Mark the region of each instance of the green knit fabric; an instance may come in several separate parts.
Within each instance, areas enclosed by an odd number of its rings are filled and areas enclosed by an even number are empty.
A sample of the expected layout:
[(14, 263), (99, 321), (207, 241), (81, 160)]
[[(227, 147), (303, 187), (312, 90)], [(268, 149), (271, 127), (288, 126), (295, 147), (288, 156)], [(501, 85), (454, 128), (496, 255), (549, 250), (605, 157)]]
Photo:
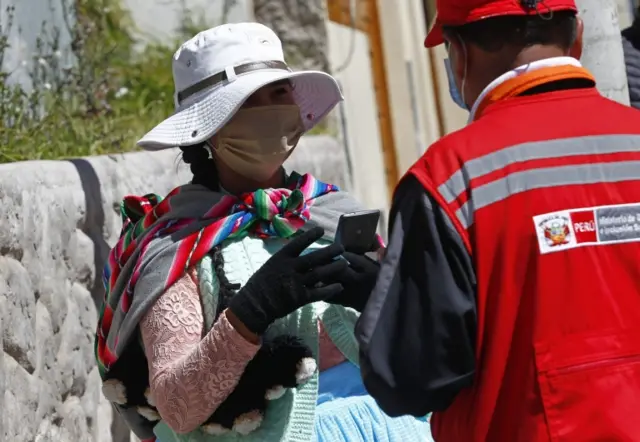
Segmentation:
[[(233, 432), (218, 436), (209, 435), (199, 429), (187, 434), (176, 434), (163, 421), (156, 425), (154, 431), (160, 442), (310, 442), (315, 440), (314, 427), (318, 387), (318, 372), (306, 384), (296, 389), (290, 389), (281, 398), (269, 402), (264, 421), (258, 429), (246, 436)], [(290, 334), (300, 337), (310, 348), (318, 361), (319, 341), (317, 318), (321, 320), (327, 333), (335, 345), (349, 361), (358, 365), (358, 347), (354, 334), (358, 313), (354, 310), (321, 302), (306, 306), (273, 324), (266, 332), (271, 335)], [(206, 329), (209, 330), (213, 324), (216, 313), (219, 284), (212, 265), (212, 260), (207, 256), (198, 264), (197, 271), (202, 299), (203, 311)]]

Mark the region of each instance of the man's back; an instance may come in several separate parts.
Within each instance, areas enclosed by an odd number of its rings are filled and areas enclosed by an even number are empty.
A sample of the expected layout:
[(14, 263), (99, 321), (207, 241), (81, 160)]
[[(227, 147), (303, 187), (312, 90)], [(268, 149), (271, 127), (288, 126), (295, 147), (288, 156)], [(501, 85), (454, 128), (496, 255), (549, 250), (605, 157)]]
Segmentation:
[[(461, 234), (468, 236), (477, 276), (478, 332), (476, 353), (478, 364), (474, 388), (461, 393), (451, 407), (434, 419), (434, 433), (438, 438), (439, 428), (447, 428), (445, 440), (488, 440), (492, 441), (599, 440), (640, 440), (640, 425), (615, 425), (618, 420), (632, 419), (640, 404), (640, 268), (637, 264), (640, 246), (640, 112), (601, 97), (594, 88), (579, 88), (512, 98), (492, 105), (475, 123), (435, 144), (426, 155), (428, 164), (454, 164), (450, 170), (432, 171)], [(451, 430), (458, 425), (464, 431), (456, 436)]]
[(633, 417), (640, 407), (640, 272), (636, 261), (640, 253), (640, 112), (605, 99), (597, 93), (594, 76), (581, 66), (584, 27), (574, 0), (436, 0), (437, 17), (424, 42), (428, 48), (444, 43), (449, 57), (445, 63), (452, 101), (470, 111), (469, 126), (436, 142), (410, 169), (396, 189), (390, 215), (390, 241), (377, 284), (357, 329), (361, 352), (360, 362), (366, 386), (387, 413), (422, 415), (433, 410), (432, 429), (437, 442), (640, 441), (640, 426)]

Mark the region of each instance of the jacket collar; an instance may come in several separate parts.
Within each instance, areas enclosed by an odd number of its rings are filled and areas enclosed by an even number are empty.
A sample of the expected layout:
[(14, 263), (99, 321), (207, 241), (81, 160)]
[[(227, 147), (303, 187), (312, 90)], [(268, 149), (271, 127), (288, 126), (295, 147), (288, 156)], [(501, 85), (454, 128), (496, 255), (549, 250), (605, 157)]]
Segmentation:
[(486, 107), (495, 102), (519, 95), (529, 89), (549, 82), (572, 78), (579, 79), (588, 79), (595, 83), (595, 79), (581, 64), (577, 59), (570, 57), (554, 57), (533, 62), (519, 67), (505, 73), (489, 84), (480, 94), (473, 105), (469, 115), (468, 124), (481, 116)]

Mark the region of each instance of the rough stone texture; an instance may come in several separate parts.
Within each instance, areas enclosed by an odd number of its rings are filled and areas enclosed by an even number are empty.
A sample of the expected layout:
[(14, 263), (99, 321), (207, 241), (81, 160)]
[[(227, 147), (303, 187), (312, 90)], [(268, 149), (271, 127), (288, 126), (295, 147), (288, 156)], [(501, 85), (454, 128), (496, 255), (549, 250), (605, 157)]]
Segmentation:
[[(152, 154), (145, 152), (65, 161), (38, 161), (0, 165), (0, 325), (0, 442), (122, 442), (130, 437), (120, 425), (112, 425), (112, 411), (100, 392), (98, 375), (93, 356), (93, 336), (102, 295), (101, 272), (108, 251), (119, 235), (120, 221), (115, 208), (124, 194), (153, 192), (164, 194), (176, 185), (189, 181), (190, 174), (179, 160), (176, 149)], [(329, 137), (308, 137), (303, 140), (289, 162), (289, 167), (302, 172), (310, 171), (320, 178), (343, 186), (347, 183), (345, 177), (344, 154), (340, 145)]]
[(266, 25), (275, 31), (282, 41), (287, 61), (291, 66), (301, 69), (315, 69), (329, 72), (328, 50), (327, 46), (326, 11), (325, 0), (253, 0), (256, 21)]

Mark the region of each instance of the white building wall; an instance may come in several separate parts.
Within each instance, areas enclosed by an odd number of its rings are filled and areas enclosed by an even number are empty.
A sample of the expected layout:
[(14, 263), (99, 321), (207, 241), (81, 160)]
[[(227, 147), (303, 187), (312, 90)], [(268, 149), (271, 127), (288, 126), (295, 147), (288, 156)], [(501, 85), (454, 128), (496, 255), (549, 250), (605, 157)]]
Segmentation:
[[(342, 134), (349, 156), (352, 180), (352, 192), (367, 208), (380, 209), (383, 213), (381, 220), (381, 227), (386, 228), (387, 213), (389, 204), (385, 178), (382, 146), (377, 116), (378, 112), (372, 77), (368, 38), (364, 33), (336, 23), (328, 22), (329, 60), (335, 75), (341, 85), (345, 99), (337, 113)], [(336, 70), (342, 68), (341, 72)]]

